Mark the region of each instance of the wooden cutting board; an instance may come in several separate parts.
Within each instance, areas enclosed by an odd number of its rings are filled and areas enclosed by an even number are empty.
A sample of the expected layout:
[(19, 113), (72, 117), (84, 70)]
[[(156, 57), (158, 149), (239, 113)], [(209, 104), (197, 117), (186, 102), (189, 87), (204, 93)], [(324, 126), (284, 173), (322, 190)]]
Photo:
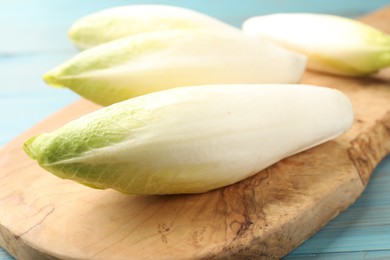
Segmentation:
[[(175, 259), (250, 258), (261, 259), (280, 258), (294, 249), (356, 200), (364, 189), (375, 166), (390, 150), (390, 69), (375, 77), (356, 79), (330, 76), (317, 73), (306, 73), (303, 79), (304, 83), (327, 86), (339, 89), (350, 97), (356, 114), (356, 122), (350, 131), (337, 139), (286, 159), (248, 179), (233, 185), (203, 194), (166, 196), (127, 196), (111, 190), (94, 190), (72, 182), (55, 177), (40, 168), (23, 153), (22, 142), (31, 135), (56, 129), (68, 121), (99, 108), (88, 101), (80, 100), (40, 123), (11, 142), (0, 151), (0, 245), (18, 259)], [(364, 21), (390, 33), (390, 7), (363, 18)]]

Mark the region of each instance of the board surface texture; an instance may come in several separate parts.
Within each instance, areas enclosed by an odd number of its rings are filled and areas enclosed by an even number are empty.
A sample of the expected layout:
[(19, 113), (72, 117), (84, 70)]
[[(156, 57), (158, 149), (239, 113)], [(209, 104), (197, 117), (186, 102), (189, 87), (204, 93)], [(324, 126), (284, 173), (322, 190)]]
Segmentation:
[[(355, 111), (356, 121), (351, 130), (337, 139), (283, 160), (252, 177), (233, 185), (202, 194), (163, 196), (127, 196), (111, 190), (94, 190), (70, 181), (60, 179), (46, 172), (25, 155), (21, 147), (25, 139), (35, 134), (56, 129), (67, 122), (99, 107), (87, 101), (81, 100), (55, 114), (18, 137), (0, 150), (0, 211), (7, 214), (0, 214), (0, 245), (18, 259), (179, 259), (247, 258), (262, 259), (279, 258), (289, 253), (350, 205), (360, 196), (368, 182), (373, 169), (390, 150), (390, 70), (385, 70), (377, 76), (357, 79), (331, 76), (307, 71), (303, 78), (302, 83), (326, 86), (341, 90), (350, 98)], [(390, 33), (390, 7), (365, 17), (362, 20)]]

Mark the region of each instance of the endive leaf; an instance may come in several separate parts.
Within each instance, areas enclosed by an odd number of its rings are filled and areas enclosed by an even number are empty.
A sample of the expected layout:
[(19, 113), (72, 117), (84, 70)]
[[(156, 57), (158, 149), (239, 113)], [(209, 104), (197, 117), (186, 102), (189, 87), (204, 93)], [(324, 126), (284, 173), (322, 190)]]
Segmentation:
[(139, 34), (110, 42), (82, 52), (63, 64), (47, 73), (44, 78), (48, 84), (67, 87), (84, 97), (102, 105), (109, 105), (133, 97), (169, 88), (184, 86), (210, 84), (255, 83), (294, 83), (298, 82), (305, 68), (306, 60), (304, 56), (252, 38), (239, 33), (214, 32), (203, 30), (168, 30)]
[(102, 189), (111, 188), (125, 193), (146, 194), (199, 193), (234, 183), (252, 175), (286, 157), (324, 142), (341, 134), (349, 128), (353, 121), (353, 112), (348, 98), (339, 91), (326, 88), (307, 85), (250, 85), (210, 85), (178, 88), (157, 92), (127, 100), (99, 110), (69, 123), (54, 132), (39, 135), (27, 140), (23, 149), (45, 169), (62, 178), (70, 179), (89, 186)]
[(127, 36), (139, 33), (162, 30), (173, 29), (202, 29), (236, 31), (238, 29), (231, 26), (216, 19), (195, 11), (179, 7), (164, 5), (131, 5), (107, 9), (84, 17), (75, 22), (70, 29), (68, 33), (69, 37), (76, 46), (82, 49), (86, 49), (107, 42)]
[(374, 73), (384, 67), (390, 66), (390, 36), (374, 28), (352, 19), (337, 16), (317, 14), (291, 13), (293, 14), (275, 14), (250, 18), (243, 25), (243, 30), (247, 35), (258, 36), (264, 39), (272, 41), (286, 48), (299, 52), (308, 56), (308, 68), (315, 70), (339, 75), (358, 76)]

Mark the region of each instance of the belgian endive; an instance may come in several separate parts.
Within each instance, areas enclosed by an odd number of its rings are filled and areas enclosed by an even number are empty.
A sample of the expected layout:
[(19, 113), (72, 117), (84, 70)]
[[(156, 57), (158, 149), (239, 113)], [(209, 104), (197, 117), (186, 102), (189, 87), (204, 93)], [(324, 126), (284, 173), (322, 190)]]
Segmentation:
[(247, 34), (269, 40), (282, 46), (309, 56), (308, 64), (308, 68), (319, 71), (335, 74), (353, 76), (359, 76), (374, 73), (384, 67), (390, 66), (390, 36), (381, 31), (355, 20), (347, 18), (329, 15), (297, 13), (290, 14), (275, 14), (255, 17), (251, 18), (244, 22), (243, 27), (243, 31)]
[(69, 123), (54, 132), (42, 134), (31, 138), (25, 142), (24, 149), (30, 157), (38, 161), (39, 165), (45, 169), (62, 178), (69, 179), (93, 187), (103, 189), (111, 188), (128, 194), (156, 194), (199, 193), (234, 183), (250, 176), (286, 157), (314, 146), (336, 137), (350, 128), (353, 121), (353, 112), (348, 98), (340, 92), (329, 88), (306, 85), (263, 85), (249, 84), (247, 85), (211, 85), (177, 88), (153, 93), (138, 97), (103, 108)]
[(179, 7), (164, 5), (130, 5), (107, 9), (81, 18), (72, 25), (68, 33), (70, 39), (76, 46), (82, 49), (86, 49), (110, 41), (135, 34), (145, 32), (172, 29), (204, 29), (229, 31), (238, 29), (216, 19), (201, 13), (191, 10)]
[(45, 81), (52, 85), (68, 87), (82, 96), (102, 105), (108, 105), (144, 94), (174, 87), (211, 84), (256, 83), (295, 83), (299, 81), (306, 65), (306, 58), (303, 56), (245, 35), (240, 32), (231, 33), (201, 30), (167, 30), (162, 31), (139, 34), (110, 42), (82, 52), (63, 64), (44, 75)]

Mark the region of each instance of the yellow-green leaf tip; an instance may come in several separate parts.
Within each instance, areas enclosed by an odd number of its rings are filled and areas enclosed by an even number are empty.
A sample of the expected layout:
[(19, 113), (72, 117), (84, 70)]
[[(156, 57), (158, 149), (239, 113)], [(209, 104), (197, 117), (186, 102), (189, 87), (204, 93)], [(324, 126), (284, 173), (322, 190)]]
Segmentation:
[(34, 143), (35, 139), (40, 135), (36, 135), (36, 136), (31, 137), (25, 141), (23, 145), (23, 149), (28, 156), (34, 160), (37, 160), (37, 154), (36, 150), (34, 146)]
[(60, 82), (58, 78), (58, 73), (53, 70), (50, 70), (50, 71), (44, 74), (43, 76), (43, 80), (49, 85), (57, 87), (63, 87), (63, 86)]

